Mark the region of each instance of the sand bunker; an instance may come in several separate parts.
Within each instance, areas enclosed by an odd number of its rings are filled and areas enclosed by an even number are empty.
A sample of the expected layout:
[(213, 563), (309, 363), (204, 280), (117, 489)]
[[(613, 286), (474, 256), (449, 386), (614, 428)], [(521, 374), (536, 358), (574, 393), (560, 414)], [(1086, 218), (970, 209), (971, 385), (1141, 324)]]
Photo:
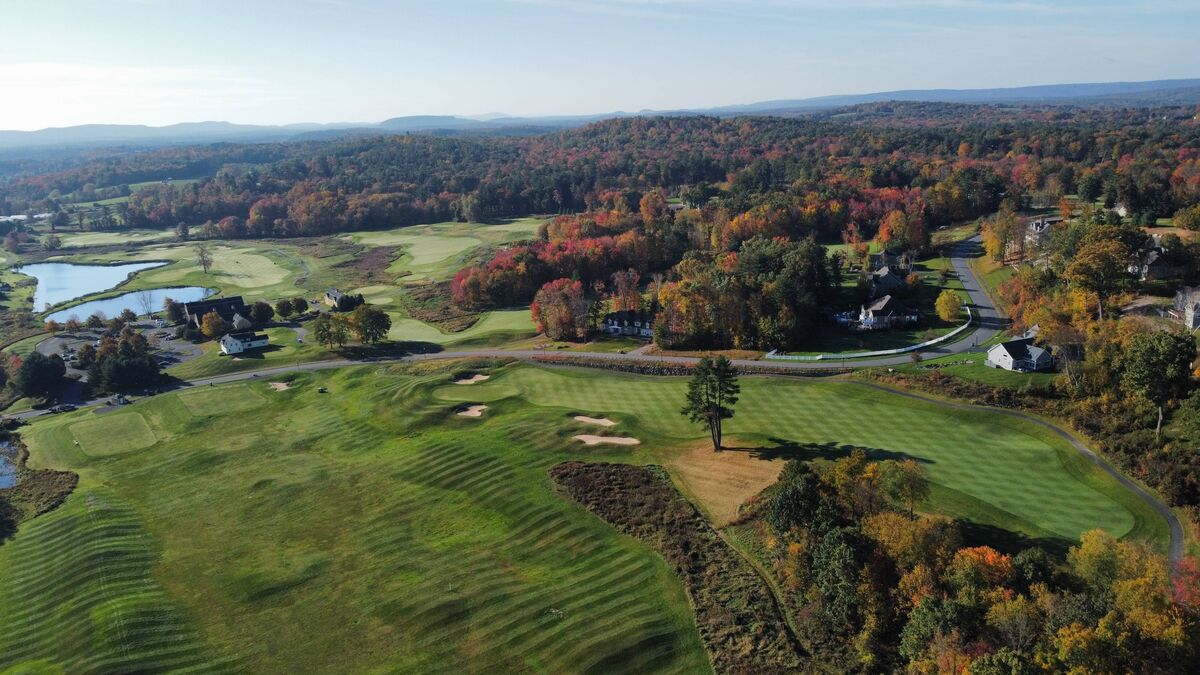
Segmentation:
[(490, 376), (481, 374), (476, 374), (470, 378), (462, 379), (455, 381), (455, 384), (462, 385), (470, 385), (490, 379)]
[(610, 437), (590, 435), (577, 435), (572, 438), (581, 441), (586, 445), (593, 446), (600, 444), (609, 444), (626, 446), (639, 445), (641, 440), (635, 438), (625, 437)]
[(608, 418), (597, 418), (581, 415), (576, 415), (573, 419), (578, 422), (608, 427), (614, 426), (618, 423)]
[(290, 389), (291, 384), (287, 382), (271, 382), (267, 384), (271, 387), (270, 388), (276, 391), (284, 391)]
[(457, 412), (458, 416), (475, 418), (481, 417), (483, 413), (488, 407), (487, 405), (473, 405), (459, 412)]

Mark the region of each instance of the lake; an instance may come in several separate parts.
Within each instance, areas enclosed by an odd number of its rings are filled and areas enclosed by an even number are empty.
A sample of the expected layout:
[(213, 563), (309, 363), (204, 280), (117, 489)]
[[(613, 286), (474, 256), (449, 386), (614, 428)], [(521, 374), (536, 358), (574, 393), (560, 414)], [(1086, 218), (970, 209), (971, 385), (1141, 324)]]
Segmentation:
[(163, 266), (165, 262), (146, 262), (118, 265), (87, 265), (64, 263), (41, 263), (22, 266), (14, 271), (36, 278), (38, 282), (34, 297), (33, 311), (37, 313), (53, 306), (91, 294), (99, 293), (112, 289), (138, 271)]
[(82, 321), (94, 313), (100, 313), (106, 318), (116, 317), (125, 309), (129, 309), (140, 315), (146, 314), (145, 307), (149, 307), (152, 312), (161, 311), (164, 299), (170, 298), (178, 302), (193, 302), (203, 299), (212, 293), (212, 289), (201, 287), (176, 287), (133, 291), (110, 298), (90, 301), (55, 312), (45, 318), (63, 323), (74, 316)]

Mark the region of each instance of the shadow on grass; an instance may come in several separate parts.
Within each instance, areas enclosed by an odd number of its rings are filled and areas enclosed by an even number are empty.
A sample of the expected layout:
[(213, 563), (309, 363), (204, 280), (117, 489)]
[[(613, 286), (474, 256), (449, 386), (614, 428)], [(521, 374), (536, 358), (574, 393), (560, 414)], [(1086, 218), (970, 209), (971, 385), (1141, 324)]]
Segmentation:
[(335, 351), (338, 355), (351, 360), (372, 361), (370, 360), (397, 358), (419, 354), (430, 354), (442, 352), (444, 348), (436, 343), (420, 341), (398, 341), (369, 345), (356, 345), (343, 347)]
[(1003, 553), (1011, 555), (1032, 547), (1040, 547), (1056, 558), (1064, 559), (1072, 543), (1064, 539), (1051, 537), (1034, 537), (993, 525), (958, 519), (959, 526), (964, 546), (970, 547), (987, 545)]
[(862, 449), (869, 460), (875, 461), (912, 459), (922, 464), (934, 464), (932, 460), (912, 456), (905, 453), (873, 448), (831, 442), (822, 444), (800, 443), (786, 439), (772, 437), (768, 440), (775, 445), (752, 447), (724, 447), (721, 452), (740, 452), (747, 453), (758, 459), (769, 460), (781, 459), (788, 460), (810, 461), (815, 459), (834, 460), (848, 456), (856, 449)]

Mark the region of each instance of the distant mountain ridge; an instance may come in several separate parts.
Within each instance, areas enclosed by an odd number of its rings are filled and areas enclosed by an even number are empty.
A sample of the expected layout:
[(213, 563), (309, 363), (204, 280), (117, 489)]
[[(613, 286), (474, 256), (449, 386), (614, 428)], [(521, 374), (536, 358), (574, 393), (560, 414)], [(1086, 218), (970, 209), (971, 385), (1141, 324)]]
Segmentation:
[(29, 131), (0, 131), (0, 150), (78, 146), (128, 145), (145, 146), (216, 142), (251, 142), (322, 139), (345, 134), (382, 133), (505, 133), (531, 133), (584, 125), (599, 120), (640, 115), (724, 115), (802, 113), (884, 101), (932, 102), (976, 104), (1109, 105), (1144, 106), (1167, 105), (1200, 105), (1200, 78), (1135, 82), (1056, 84), (1006, 88), (906, 90), (779, 100), (701, 109), (645, 110), (635, 113), (620, 111), (592, 115), (519, 117), (495, 113), (476, 116), (426, 115), (396, 117), (377, 123), (303, 123), (283, 125), (253, 125), (214, 121), (177, 124), (159, 127), (140, 125), (94, 124)]

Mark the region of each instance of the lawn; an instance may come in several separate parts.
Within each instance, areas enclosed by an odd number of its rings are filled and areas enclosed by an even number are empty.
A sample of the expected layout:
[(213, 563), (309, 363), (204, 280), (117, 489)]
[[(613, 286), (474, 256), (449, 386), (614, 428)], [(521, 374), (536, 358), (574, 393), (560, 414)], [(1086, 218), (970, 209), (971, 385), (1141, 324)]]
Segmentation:
[(1012, 267), (990, 260), (985, 257), (981, 257), (972, 261), (972, 268), (986, 292), (1000, 310), (1004, 313), (1004, 306), (999, 291), (999, 287), (1001, 283), (1015, 276), (1016, 272)]
[[(708, 667), (682, 587), (663, 560), (556, 494), (547, 480), (548, 467), (570, 458), (664, 463), (709, 513), (727, 519), (735, 509), (726, 488), (746, 496), (772, 479), (764, 458), (837, 456), (846, 444), (865, 446), (878, 456), (914, 456), (925, 463), (936, 487), (930, 508), (1039, 536), (1070, 538), (1099, 525), (1121, 535), (1163, 539), (1166, 526), (1145, 505), (1040, 428), (990, 412), (961, 412), (844, 382), (746, 378), (730, 438), (763, 451), (730, 451), (729, 461), (692, 460), (705, 433), (678, 415), (684, 380), (513, 365), (490, 369), (491, 379), (469, 386), (453, 384), (461, 368), (481, 372), (479, 365), (424, 364), (288, 374), (292, 389), (276, 392), (260, 381), (148, 397), (106, 419), (85, 411), (35, 420), (25, 432), (33, 465), (77, 470), (82, 483), (62, 508), (23, 527), (0, 551), (0, 668), (118, 671), (215, 668), (292, 672), (320, 668), (333, 671), (468, 672), (703, 672)], [(82, 424), (132, 425), (136, 415), (158, 441), (99, 458), (72, 443)], [(580, 432), (637, 437), (642, 446), (588, 448), (570, 438)], [(603, 429), (571, 419), (577, 413), (604, 415), (618, 424)], [(458, 417), (462, 403), (488, 403), (482, 418)]]
[[(729, 424), (728, 433), (757, 443), (815, 445), (834, 451), (845, 445), (867, 448), (884, 456), (906, 455), (925, 461), (931, 480), (980, 500), (973, 513), (956, 514), (987, 519), (1008, 514), (1024, 523), (1024, 535), (1073, 539), (1090, 528), (1105, 527), (1117, 535), (1165, 537), (1165, 524), (1131, 494), (1080, 458), (1067, 444), (1034, 425), (985, 412), (956, 411), (843, 382), (816, 382), (755, 378), (744, 381), (737, 415)], [(558, 370), (522, 368), (470, 387), (446, 386), (433, 391), (435, 396), (446, 400), (492, 402), (515, 396), (541, 406), (563, 407), (635, 418), (652, 433), (680, 439), (701, 437), (703, 431), (676, 413), (685, 386), (683, 380), (626, 376), (607, 376)]]
[(388, 230), (350, 233), (342, 237), (367, 247), (401, 247), (402, 253), (389, 268), (389, 272), (399, 276), (403, 275), (406, 282), (427, 280), (444, 281), (452, 277), (463, 265), (465, 254), (485, 244), (500, 245), (534, 237), (544, 219), (535, 217), (503, 220), (495, 223), (466, 223), (450, 222), (410, 226)]
[(71, 424), (69, 430), (82, 451), (91, 457), (102, 457), (140, 450), (150, 446), (157, 442), (157, 438), (146, 422), (143, 416), (137, 412), (127, 412), (123, 411), (95, 415), (91, 418)]
[(230, 373), (246, 371), (337, 357), (312, 341), (296, 343), (297, 331), (291, 328), (277, 327), (265, 330), (269, 338), (268, 348), (245, 353), (234, 357), (221, 355), (217, 342), (211, 341), (202, 344), (203, 355), (167, 369), (168, 374), (181, 379), (190, 380)]
[(41, 333), (19, 340), (5, 347), (3, 351), (9, 353), (14, 354), (23, 358), (27, 356), (35, 350), (38, 344), (50, 337), (48, 333)]
[(393, 340), (427, 342), (448, 346), (475, 346), (499, 344), (509, 340), (529, 337), (537, 333), (528, 309), (516, 309), (485, 312), (476, 323), (466, 330), (454, 333), (446, 333), (429, 324), (413, 319), (400, 316), (392, 316), (392, 326), (388, 337)]
[(965, 353), (928, 360), (919, 366), (899, 366), (900, 370), (912, 370), (937, 365), (939, 372), (988, 385), (1013, 389), (1051, 389), (1059, 374), (1053, 372), (1022, 373), (986, 366), (986, 353)]
[(118, 245), (154, 243), (174, 238), (174, 233), (166, 230), (125, 230), (118, 232), (75, 232), (59, 234), (63, 248), (81, 248)]
[(214, 416), (218, 417), (234, 413), (246, 412), (264, 405), (267, 401), (262, 395), (248, 385), (243, 384), (218, 388), (214, 387), (202, 387), (185, 391), (178, 394), (179, 400), (194, 417)]
[(93, 459), (72, 444), (70, 428), (93, 415), (84, 411), (37, 421), (26, 433), (35, 465), (70, 466), (81, 472), (81, 485), (62, 508), (31, 523), (0, 550), (0, 670), (62, 669), (68, 672), (197, 669), (277, 671), (397, 672), (705, 672), (707, 663), (682, 586), (663, 560), (550, 490), (546, 470), (563, 459), (594, 456), (561, 436), (579, 426), (556, 412), (515, 404), (494, 405), (482, 419), (459, 418), (450, 404), (431, 400), (429, 388), (450, 381), (450, 373), (414, 376), (365, 367), (330, 373), (296, 373), (290, 391), (272, 391), (264, 381), (242, 385), (267, 402), (249, 414), (212, 411), (235, 387), (215, 387), (204, 401), (173, 393), (133, 404), (162, 441), (139, 451)]

